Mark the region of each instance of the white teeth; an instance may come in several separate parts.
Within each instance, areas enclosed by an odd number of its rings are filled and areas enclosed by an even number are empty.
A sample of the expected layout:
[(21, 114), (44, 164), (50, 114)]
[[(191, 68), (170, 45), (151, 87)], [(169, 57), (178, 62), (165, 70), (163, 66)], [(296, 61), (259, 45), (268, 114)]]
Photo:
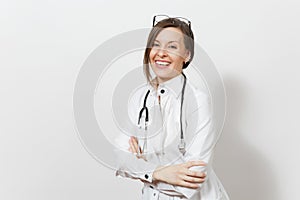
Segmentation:
[(158, 61), (156, 61), (157, 64), (165, 66), (167, 66), (171, 63), (166, 62)]

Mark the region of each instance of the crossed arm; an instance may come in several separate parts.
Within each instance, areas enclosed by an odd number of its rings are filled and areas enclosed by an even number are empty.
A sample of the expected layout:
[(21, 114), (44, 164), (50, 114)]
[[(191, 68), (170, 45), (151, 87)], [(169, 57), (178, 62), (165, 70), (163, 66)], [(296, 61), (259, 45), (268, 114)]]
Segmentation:
[[(203, 183), (205, 180), (206, 174), (202, 172), (190, 170), (191, 167), (199, 166), (203, 166), (207, 165), (204, 162), (200, 161), (190, 161), (185, 163), (173, 165), (164, 166), (160, 166), (155, 169), (152, 176), (152, 182), (162, 182), (167, 183), (173, 185), (196, 189), (199, 187), (199, 183)], [(137, 139), (135, 137), (131, 137), (129, 141), (129, 151), (137, 156), (138, 159), (145, 159), (141, 156), (142, 152), (140, 148), (139, 148)]]

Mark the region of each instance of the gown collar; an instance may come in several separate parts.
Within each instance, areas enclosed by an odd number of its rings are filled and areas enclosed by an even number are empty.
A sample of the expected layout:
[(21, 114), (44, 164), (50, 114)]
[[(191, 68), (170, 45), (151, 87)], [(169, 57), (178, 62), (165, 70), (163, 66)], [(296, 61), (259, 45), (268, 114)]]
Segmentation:
[[(152, 85), (148, 83), (150, 91), (150, 93), (154, 94), (157, 92), (157, 93), (161, 95), (172, 94), (177, 98), (180, 96), (182, 90), (184, 79), (183, 75), (181, 74), (179, 74), (171, 79), (159, 84), (157, 90), (157, 91), (155, 89)], [(157, 78), (155, 77), (153, 80), (154, 80)]]

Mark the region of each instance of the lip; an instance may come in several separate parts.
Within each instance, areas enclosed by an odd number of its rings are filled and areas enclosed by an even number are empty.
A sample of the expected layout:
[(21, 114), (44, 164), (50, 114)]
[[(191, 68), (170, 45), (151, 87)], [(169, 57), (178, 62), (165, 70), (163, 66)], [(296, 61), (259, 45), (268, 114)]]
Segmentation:
[(157, 61), (162, 62), (169, 63), (170, 64), (172, 62), (165, 60), (154, 60), (156, 63)]
[[(170, 66), (171, 62), (166, 60), (154, 60), (154, 64), (157, 68), (162, 69), (168, 68)], [(163, 62), (170, 64), (166, 66), (160, 65), (156, 63), (157, 61), (162, 62)]]
[(170, 66), (164, 66), (154, 63), (156, 68), (163, 69), (165, 69), (169, 67)]

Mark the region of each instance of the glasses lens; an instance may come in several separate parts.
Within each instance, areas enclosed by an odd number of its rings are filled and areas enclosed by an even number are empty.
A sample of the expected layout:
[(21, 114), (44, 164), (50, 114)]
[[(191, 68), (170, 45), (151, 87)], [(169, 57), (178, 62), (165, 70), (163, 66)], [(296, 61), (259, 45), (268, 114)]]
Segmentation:
[[(153, 26), (154, 26), (159, 22), (165, 19), (169, 19), (170, 17), (166, 15), (156, 15), (155, 17), (154, 15), (153, 22)], [(182, 17), (173, 17), (185, 23), (190, 27), (191, 22), (187, 19)]]
[(186, 24), (190, 26), (191, 22), (187, 19), (182, 17), (175, 17), (181, 21), (185, 22)]
[(155, 17), (154, 15), (153, 26), (154, 26), (159, 22), (165, 19), (168, 19), (170, 17), (166, 15), (156, 15)]

